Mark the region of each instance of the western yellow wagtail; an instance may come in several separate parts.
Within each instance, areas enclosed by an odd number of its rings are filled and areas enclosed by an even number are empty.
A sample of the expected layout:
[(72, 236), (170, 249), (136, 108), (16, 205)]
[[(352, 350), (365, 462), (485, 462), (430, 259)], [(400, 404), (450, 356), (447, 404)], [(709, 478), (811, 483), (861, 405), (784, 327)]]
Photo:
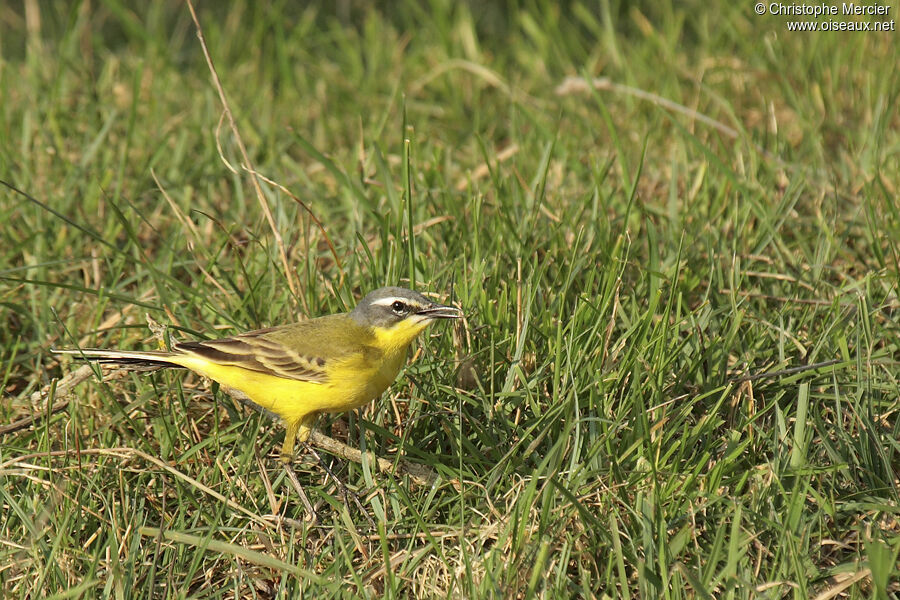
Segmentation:
[(280, 416), (286, 424), (286, 434), (281, 453), (282, 462), (290, 462), (295, 441), (306, 442), (318, 413), (334, 413), (355, 409), (379, 397), (395, 379), (405, 363), (410, 344), (427, 325), (436, 319), (461, 317), (458, 308), (433, 303), (417, 292), (397, 287), (384, 287), (371, 292), (350, 312), (321, 317), (293, 324), (254, 331), (223, 339), (176, 343), (173, 351), (125, 351), (94, 349), (52, 350), (56, 353), (72, 355), (82, 359), (149, 370), (171, 367), (185, 368), (217, 382), (224, 387), (241, 392), (254, 403)]

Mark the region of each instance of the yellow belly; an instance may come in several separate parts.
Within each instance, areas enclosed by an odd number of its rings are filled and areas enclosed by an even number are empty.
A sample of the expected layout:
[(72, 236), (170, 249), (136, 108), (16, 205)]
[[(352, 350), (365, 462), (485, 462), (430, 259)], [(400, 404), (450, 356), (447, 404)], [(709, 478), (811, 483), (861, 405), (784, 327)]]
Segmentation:
[(357, 408), (379, 397), (396, 378), (406, 359), (405, 348), (375, 365), (366, 365), (361, 358), (329, 366), (327, 383), (317, 383), (283, 378), (234, 366), (216, 364), (201, 358), (190, 356), (178, 357), (178, 364), (213, 380), (226, 387), (240, 391), (261, 407), (277, 414), (289, 424), (301, 422), (305, 417), (322, 412), (343, 412)]

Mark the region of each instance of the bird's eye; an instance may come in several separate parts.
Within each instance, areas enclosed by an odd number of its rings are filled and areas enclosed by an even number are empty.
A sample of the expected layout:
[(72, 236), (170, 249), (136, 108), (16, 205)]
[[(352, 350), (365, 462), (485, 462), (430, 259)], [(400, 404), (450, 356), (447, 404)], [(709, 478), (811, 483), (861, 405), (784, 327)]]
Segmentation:
[(399, 300), (393, 302), (391, 306), (394, 313), (401, 314), (405, 313), (407, 308), (405, 304)]

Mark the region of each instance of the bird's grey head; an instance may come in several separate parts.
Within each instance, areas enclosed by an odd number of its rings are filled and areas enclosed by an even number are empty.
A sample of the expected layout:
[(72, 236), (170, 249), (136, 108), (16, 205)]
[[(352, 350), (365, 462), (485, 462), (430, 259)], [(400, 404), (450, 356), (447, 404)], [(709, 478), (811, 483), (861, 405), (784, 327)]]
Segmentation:
[(414, 291), (399, 287), (383, 287), (375, 290), (366, 295), (350, 313), (351, 317), (359, 323), (363, 325), (389, 328), (403, 321), (426, 322), (441, 318), (456, 318), (461, 316), (461, 311), (454, 307), (442, 305), (432, 302), (422, 295)]

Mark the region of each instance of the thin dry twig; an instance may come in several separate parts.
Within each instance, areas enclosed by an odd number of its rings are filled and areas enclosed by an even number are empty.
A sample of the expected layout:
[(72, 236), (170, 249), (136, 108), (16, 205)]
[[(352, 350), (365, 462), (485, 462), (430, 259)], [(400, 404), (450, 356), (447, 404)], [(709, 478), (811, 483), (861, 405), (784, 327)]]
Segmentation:
[(67, 399), (55, 404), (46, 411), (42, 411), (40, 414), (30, 415), (22, 418), (6, 425), (0, 426), (0, 436), (6, 435), (30, 427), (38, 418), (55, 414), (64, 410), (68, 407), (69, 400)]
[(300, 205), (312, 219), (322, 234), (334, 259), (339, 271), (342, 283), (345, 276), (343, 269), (342, 263), (330, 238), (325, 229), (324, 225), (307, 205), (302, 200), (283, 185), (254, 170), (246, 169), (251, 173), (279, 189)]
[[(430, 486), (437, 482), (438, 477), (432, 470), (424, 466), (401, 460), (395, 470), (393, 462), (376, 456), (370, 452), (366, 452), (366, 460), (375, 465), (380, 472), (385, 473), (395, 472), (401, 475), (408, 475), (413, 483), (422, 486)], [(317, 431), (312, 430), (309, 440), (317, 446), (341, 458), (359, 463), (363, 463), (363, 453), (359, 450), (336, 440)]]
[[(490, 174), (490, 166), (489, 162), (485, 162), (474, 169), (469, 177), (464, 177), (459, 179), (456, 184), (455, 189), (460, 192), (465, 190), (470, 183), (481, 179)], [(513, 143), (496, 154), (496, 162), (498, 165), (506, 161), (515, 155), (519, 150), (519, 144)]]
[(204, 38), (203, 31), (191, 0), (186, 0), (188, 7), (197, 30), (197, 35), (216, 89), (242, 157), (246, 169), (251, 175), (251, 179), (261, 207), (275, 239), (279, 252), (287, 282), (290, 290), (295, 297), (298, 295), (298, 290), (291, 270), (289, 266), (285, 245), (282, 237), (275, 224), (272, 214), (245, 146), (232, 113), (224, 90), (222, 86)]
[(239, 504), (203, 484), (197, 480), (167, 464), (161, 460), (135, 448), (120, 447), (116, 448), (106, 448), (82, 449), (77, 451), (65, 450), (32, 453), (18, 456), (10, 459), (0, 464), (0, 472), (4, 471), (10, 467), (35, 458), (50, 457), (62, 457), (72, 455), (101, 455), (121, 458), (138, 457), (184, 481), (195, 488), (227, 505), (231, 508), (246, 515), (252, 520), (266, 527), (271, 527), (272, 523), (265, 518), (250, 511)]
[(318, 518), (317, 512), (311, 503), (300, 482), (291, 464), (284, 464), (283, 466), (290, 482), (300, 498), (307, 512), (307, 519), (313, 523), (317, 522)]
[[(245, 166), (244, 170), (261, 179), (271, 185), (279, 189), (300, 205), (313, 220), (316, 226), (322, 234), (338, 268), (340, 276), (340, 284), (343, 283), (345, 275), (341, 261), (331, 239), (326, 230), (324, 225), (306, 203), (293, 193), (285, 186), (273, 180), (260, 172)], [(220, 131), (225, 115), (223, 114), (217, 125), (215, 136), (216, 145), (220, 158), (226, 167), (234, 174), (239, 174), (238, 170), (225, 158), (220, 139), (221, 136)]]
[(854, 573), (848, 573), (833, 577), (832, 580), (836, 582), (833, 586), (823, 591), (814, 598), (814, 600), (829, 600), (842, 594), (846, 589), (863, 580), (871, 577), (871, 570), (868, 568), (862, 568)]
[[(33, 408), (40, 413), (32, 417), (28, 417), (33, 420), (46, 414), (45, 409), (45, 400), (53, 393), (55, 397), (65, 397), (75, 387), (82, 382), (94, 376), (94, 369), (89, 365), (84, 365), (69, 373), (60, 379), (52, 383), (45, 386), (40, 390), (31, 394), (30, 399)], [(51, 413), (58, 412), (55, 405), (51, 410)], [(69, 400), (65, 400), (66, 405)]]
[[(597, 90), (612, 91), (633, 96), (652, 103), (674, 113), (678, 113), (709, 126), (732, 139), (738, 139), (741, 135), (737, 130), (699, 112), (661, 96), (630, 86), (615, 83), (605, 77), (599, 77), (588, 80), (582, 77), (569, 76), (565, 78), (555, 89), (556, 95), (563, 96), (589, 91), (592, 87)], [(754, 142), (750, 142), (755, 149), (768, 159), (780, 163), (784, 162)]]
[(766, 373), (758, 373), (753, 375), (745, 376), (731, 380), (737, 383), (750, 382), (762, 379), (770, 379), (784, 376), (797, 374), (839, 364), (844, 361), (840, 359), (832, 359), (811, 364), (799, 366)]
[(556, 95), (563, 96), (570, 95), (577, 92), (587, 92), (590, 86), (597, 90), (610, 91), (627, 94), (653, 103), (673, 112), (679, 113), (712, 127), (730, 138), (735, 139), (739, 137), (738, 131), (697, 111), (658, 95), (634, 87), (612, 82), (609, 78), (603, 77), (595, 78), (589, 81), (582, 77), (569, 76), (565, 78), (555, 89)]
[(189, 231), (190, 237), (188, 244), (189, 247), (200, 242), (201, 238), (200, 234), (195, 224), (187, 217), (167, 191), (158, 178), (154, 169), (151, 167), (150, 172), (151, 176), (167, 202), (176, 218), (185, 230)]

